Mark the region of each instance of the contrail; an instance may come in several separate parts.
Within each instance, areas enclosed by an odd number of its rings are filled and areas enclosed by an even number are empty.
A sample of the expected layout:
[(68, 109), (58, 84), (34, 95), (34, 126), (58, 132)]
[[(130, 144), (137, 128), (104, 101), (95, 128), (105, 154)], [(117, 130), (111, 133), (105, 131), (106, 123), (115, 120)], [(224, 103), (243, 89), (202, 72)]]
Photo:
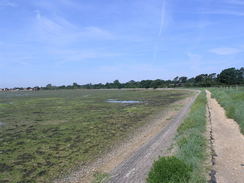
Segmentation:
[(160, 25), (158, 34), (158, 38), (157, 40), (155, 44), (154, 51), (154, 55), (153, 60), (155, 61), (157, 57), (158, 49), (158, 39), (160, 39), (161, 36), (164, 28), (165, 27), (166, 11), (166, 0), (162, 0), (161, 12)]
[(161, 15), (160, 23), (160, 27), (158, 36), (160, 37), (162, 33), (162, 31), (165, 25), (165, 21), (166, 11), (166, 0), (162, 0)]

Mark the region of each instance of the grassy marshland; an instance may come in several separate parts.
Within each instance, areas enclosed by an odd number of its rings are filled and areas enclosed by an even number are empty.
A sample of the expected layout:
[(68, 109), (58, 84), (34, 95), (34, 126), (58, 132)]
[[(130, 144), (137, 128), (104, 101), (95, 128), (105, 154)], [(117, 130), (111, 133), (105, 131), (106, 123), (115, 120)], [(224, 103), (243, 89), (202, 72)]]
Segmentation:
[[(90, 162), (103, 154), (116, 143), (128, 136), (133, 130), (149, 121), (150, 117), (166, 108), (172, 103), (189, 95), (186, 91), (131, 90), (58, 90), (56, 91), (18, 92), (0, 93), (0, 120), (1, 124), (0, 129), (0, 182), (49, 182), (54, 178)], [(109, 99), (142, 101), (142, 103), (111, 103), (105, 102)]]

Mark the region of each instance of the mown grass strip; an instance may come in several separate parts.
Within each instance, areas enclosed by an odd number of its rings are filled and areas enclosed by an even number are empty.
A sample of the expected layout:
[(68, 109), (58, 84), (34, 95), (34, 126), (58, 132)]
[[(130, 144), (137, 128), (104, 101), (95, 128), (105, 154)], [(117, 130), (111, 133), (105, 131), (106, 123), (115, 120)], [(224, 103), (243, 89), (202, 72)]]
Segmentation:
[(241, 87), (237, 88), (213, 88), (209, 89), (211, 92), (213, 97), (217, 99), (217, 100), (220, 104), (226, 111), (226, 115), (230, 118), (234, 119), (239, 125), (241, 130), (241, 133), (244, 134), (244, 115), (243, 111), (244, 107), (244, 87)]

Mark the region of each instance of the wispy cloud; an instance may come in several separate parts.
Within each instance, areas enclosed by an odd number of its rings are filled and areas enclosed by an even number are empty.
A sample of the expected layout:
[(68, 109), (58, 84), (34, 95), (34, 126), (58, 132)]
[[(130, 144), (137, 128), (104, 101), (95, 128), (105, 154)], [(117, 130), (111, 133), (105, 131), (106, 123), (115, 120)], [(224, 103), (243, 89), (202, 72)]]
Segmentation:
[(90, 59), (105, 58), (119, 56), (121, 55), (119, 53), (109, 52), (105, 50), (97, 50), (95, 49), (91, 50), (85, 49), (87, 50), (64, 49), (60, 49), (58, 50), (52, 50), (51, 53), (52, 55), (56, 55), (57, 59), (58, 57), (59, 62), (72, 62), (88, 60)]
[[(73, 23), (69, 21), (61, 16), (50, 16), (44, 15), (38, 10), (36, 10), (31, 26), (28, 30), (28, 37), (25, 39), (28, 40), (19, 45), (16, 43), (10, 43), (6, 44), (0, 40), (0, 46), (5, 48), (1, 50), (9, 50), (8, 52), (0, 51), (0, 63), (8, 60), (12, 62), (25, 63), (35, 63), (39, 61), (44, 55), (50, 59), (54, 63), (76, 62), (95, 59), (99, 59), (116, 57), (122, 54), (105, 47), (96, 47), (93, 43), (101, 42), (116, 39), (114, 34), (104, 29), (100, 28), (96, 26), (91, 26), (83, 27)], [(29, 47), (31, 42), (31, 50)]]
[(63, 9), (68, 8), (73, 9), (71, 10), (76, 10), (81, 8), (81, 3), (79, 1), (69, 0), (40, 0), (38, 1), (39, 0), (31, 2), (34, 6), (35, 7), (38, 9), (44, 10), (49, 13), (52, 14), (52, 13), (63, 12)]
[(44, 41), (56, 43), (60, 44), (60, 42), (64, 42), (65, 43), (74, 41), (85, 40), (111, 40), (115, 39), (115, 35), (112, 33), (106, 30), (96, 26), (79, 27), (72, 23), (66, 19), (60, 16), (55, 15), (57, 16), (51, 18), (43, 15), (39, 12), (41, 11), (36, 10), (36, 21), (35, 28), (37, 32)]
[(226, 0), (225, 3), (226, 3), (234, 5), (244, 5), (244, 1), (242, 0)]
[(217, 15), (221, 15), (238, 16), (244, 16), (243, 8), (244, 4), (244, 0), (220, 0), (215, 2), (214, 3), (215, 7), (213, 8), (206, 9), (202, 9), (202, 10), (197, 12), (197, 13), (202, 14)]
[(91, 38), (95, 39), (94, 38), (106, 40), (106, 39), (108, 40), (112, 40), (116, 39), (115, 35), (112, 33), (104, 29), (94, 26), (88, 26), (90, 27), (85, 27), (79, 31), (78, 35), (82, 37)]
[[(162, 3), (160, 15), (160, 23), (158, 35), (158, 39), (160, 39), (165, 28), (167, 23), (166, 12), (166, 0), (162, 0)], [(155, 61), (157, 59), (158, 51), (158, 42), (156, 42), (154, 47), (153, 60)]]
[(220, 15), (224, 15), (239, 16), (244, 16), (244, 12), (243, 11), (239, 11), (238, 9), (238, 11), (232, 10), (217, 10), (215, 11), (202, 11), (198, 12), (201, 14), (205, 14)]
[(10, 0), (0, 0), (0, 7), (16, 7), (17, 5), (18, 4)]
[(162, 0), (161, 15), (160, 22), (160, 26), (158, 36), (160, 37), (164, 28), (166, 25), (166, 0)]
[(237, 54), (244, 51), (240, 50), (242, 49), (234, 48), (229, 48), (225, 47), (227, 48), (216, 48), (209, 50), (210, 52), (218, 55), (230, 55)]

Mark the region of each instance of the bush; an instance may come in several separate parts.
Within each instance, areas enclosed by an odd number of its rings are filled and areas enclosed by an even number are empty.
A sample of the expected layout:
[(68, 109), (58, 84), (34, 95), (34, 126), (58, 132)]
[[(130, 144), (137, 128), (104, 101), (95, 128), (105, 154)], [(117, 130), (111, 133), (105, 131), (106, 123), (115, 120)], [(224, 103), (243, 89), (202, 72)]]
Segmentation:
[(147, 182), (150, 183), (178, 183), (189, 182), (187, 181), (191, 178), (190, 177), (191, 168), (188, 166), (182, 161), (173, 156), (171, 157), (162, 157), (157, 161), (155, 161), (147, 179)]

